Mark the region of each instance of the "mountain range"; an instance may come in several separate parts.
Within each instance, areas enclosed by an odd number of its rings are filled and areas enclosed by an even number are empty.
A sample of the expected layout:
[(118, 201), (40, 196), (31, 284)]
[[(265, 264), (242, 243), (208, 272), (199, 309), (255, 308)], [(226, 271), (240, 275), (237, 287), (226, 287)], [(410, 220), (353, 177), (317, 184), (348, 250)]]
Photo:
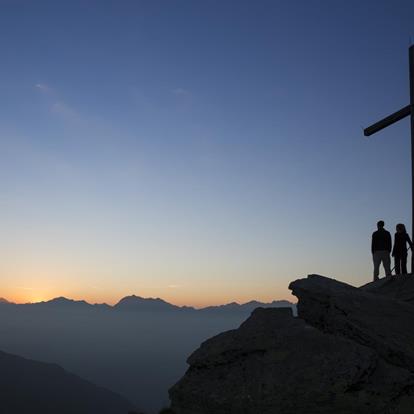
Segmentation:
[(121, 311), (149, 311), (153, 312), (158, 311), (204, 312), (250, 312), (259, 307), (292, 307), (295, 313), (295, 305), (286, 300), (277, 300), (267, 303), (253, 300), (245, 303), (240, 304), (236, 302), (221, 305), (209, 306), (201, 308), (196, 308), (189, 306), (178, 306), (170, 303), (160, 298), (146, 298), (134, 295), (130, 295), (123, 298), (112, 306), (105, 303), (99, 304), (91, 304), (83, 300), (74, 300), (63, 297), (59, 297), (46, 301), (32, 303), (18, 304), (13, 303), (3, 298), (0, 298), (0, 305), (10, 305), (20, 307), (42, 307), (60, 309), (58, 308), (85, 309), (90, 308)]
[[(253, 309), (259, 307), (291, 307), (295, 313), (296, 306), (286, 301), (277, 301), (266, 303), (255, 301), (239, 304), (234, 302), (219, 306), (211, 306), (200, 309), (172, 304), (160, 298), (146, 298), (133, 295), (123, 298), (113, 306), (105, 304), (91, 304), (85, 301), (59, 297), (48, 301), (30, 304), (15, 304), (0, 300), (0, 350), (15, 355), (47, 363), (55, 363), (72, 373), (93, 383), (124, 396), (142, 411), (148, 414), (158, 413), (162, 407), (168, 404), (167, 389), (185, 373), (188, 354), (208, 338), (221, 332), (237, 328), (250, 314)], [(8, 372), (0, 366), (0, 373)], [(0, 414), (3, 413), (0, 399)]]

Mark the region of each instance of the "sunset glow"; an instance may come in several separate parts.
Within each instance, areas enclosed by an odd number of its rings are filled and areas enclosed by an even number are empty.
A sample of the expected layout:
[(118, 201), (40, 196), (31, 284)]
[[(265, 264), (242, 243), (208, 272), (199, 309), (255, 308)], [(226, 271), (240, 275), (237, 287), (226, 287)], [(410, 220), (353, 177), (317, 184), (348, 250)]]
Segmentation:
[(361, 128), (400, 107), (407, 99), (407, 40), (412, 32), (413, 2), (403, 1), (396, 8), (389, 2), (324, 2), (323, 9), (314, 2), (265, 2), (259, 7), (253, 2), (185, 2), (185, 7), (172, 7), (169, 2), (99, 2), (23, 2), (4, 2), (0, 18), (2, 61), (0, 81), (0, 175), (1, 179), (0, 296), (19, 303), (48, 300), (58, 296), (113, 304), (126, 295), (161, 298), (178, 305), (204, 306), (235, 301), (293, 299), (288, 289), (289, 281), (317, 272), (359, 286), (373, 277), (369, 240), (377, 219), (383, 219), (391, 233), (398, 221), (410, 228), (410, 201), (408, 124), (405, 119), (371, 141), (363, 138)]

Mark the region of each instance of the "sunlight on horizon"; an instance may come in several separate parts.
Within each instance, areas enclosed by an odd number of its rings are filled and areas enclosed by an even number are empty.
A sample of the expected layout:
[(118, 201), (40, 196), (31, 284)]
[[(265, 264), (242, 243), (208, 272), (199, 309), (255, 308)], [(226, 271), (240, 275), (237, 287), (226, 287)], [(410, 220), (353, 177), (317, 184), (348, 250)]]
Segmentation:
[(197, 308), (227, 304), (233, 302), (241, 304), (254, 300), (266, 303), (276, 300), (288, 300), (292, 302), (296, 301), (295, 297), (291, 295), (287, 288), (285, 294), (275, 294), (259, 292), (245, 292), (244, 294), (238, 291), (236, 295), (232, 296), (228, 294), (221, 293), (219, 288), (210, 289), (208, 298), (203, 295), (194, 296), (185, 289), (180, 292), (180, 287), (166, 287), (162, 289), (144, 288), (139, 291), (123, 292), (115, 295), (108, 292), (93, 293), (86, 291), (84, 294), (68, 290), (56, 290), (37, 288), (20, 287), (12, 288), (8, 287), (0, 292), (0, 297), (17, 304), (45, 302), (61, 297), (78, 301), (83, 300), (91, 304), (95, 304), (106, 303), (110, 305), (114, 305), (124, 297), (133, 295), (145, 298), (158, 298), (177, 306), (192, 306)]
[(407, 37), (412, 31), (412, 3), (405, 2), (389, 16), (389, 2), (375, 8), (367, 2), (341, 5), (328, 1), (320, 8), (309, 2), (244, 2), (184, 2), (181, 8), (155, 2), (100, 3), (99, 7), (76, 2), (47, 2), (40, 8), (36, 2), (5, 2), (0, 17), (3, 35), (0, 86), (0, 175), (2, 179), (0, 253), (1, 296), (19, 302), (47, 300), (58, 296), (112, 304), (127, 295), (162, 298), (174, 304), (199, 306), (256, 300), (267, 302), (276, 299), (294, 300), (287, 287), (291, 281), (315, 272), (358, 286), (372, 279), (371, 234), (380, 218), (391, 232), (400, 221), (411, 229), (410, 157), (408, 124), (404, 120), (371, 141), (364, 138), (361, 128), (409, 101)]

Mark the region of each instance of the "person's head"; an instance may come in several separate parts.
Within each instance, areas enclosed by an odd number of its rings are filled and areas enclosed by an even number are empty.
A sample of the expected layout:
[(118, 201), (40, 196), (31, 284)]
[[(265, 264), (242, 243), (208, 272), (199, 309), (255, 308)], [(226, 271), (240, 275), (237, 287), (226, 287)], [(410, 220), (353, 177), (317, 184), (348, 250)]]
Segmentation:
[(377, 222), (377, 228), (380, 230), (384, 228), (385, 224), (383, 220), (381, 220)]
[(406, 233), (406, 229), (404, 224), (400, 223), (396, 225), (396, 231), (399, 233)]

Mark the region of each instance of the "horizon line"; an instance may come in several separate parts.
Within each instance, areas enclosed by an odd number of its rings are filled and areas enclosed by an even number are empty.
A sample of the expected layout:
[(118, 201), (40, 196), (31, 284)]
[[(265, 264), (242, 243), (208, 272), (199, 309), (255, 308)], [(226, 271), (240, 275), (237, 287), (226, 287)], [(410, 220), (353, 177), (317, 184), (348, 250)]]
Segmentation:
[(122, 297), (116, 302), (112, 305), (105, 302), (100, 302), (91, 303), (86, 300), (82, 299), (72, 299), (64, 296), (60, 296), (52, 297), (50, 299), (33, 302), (19, 302), (11, 301), (4, 297), (0, 297), (0, 304), (2, 299), (7, 303), (17, 305), (32, 305), (36, 304), (49, 303), (59, 299), (62, 299), (73, 302), (83, 302), (88, 305), (92, 306), (103, 305), (113, 308), (120, 302), (124, 299), (133, 297), (146, 300), (158, 300), (162, 301), (167, 304), (181, 308), (204, 309), (210, 307), (216, 307), (229, 305), (233, 304), (241, 306), (254, 302), (265, 304), (271, 304), (275, 302), (287, 302), (291, 304), (296, 304), (296, 302), (293, 302), (287, 299), (274, 299), (270, 302), (264, 302), (259, 300), (253, 299), (246, 302), (238, 303), (240, 302), (234, 301), (228, 302), (216, 305), (199, 306), (185, 305), (180, 305), (169, 302), (159, 297), (144, 297), (133, 294)]

